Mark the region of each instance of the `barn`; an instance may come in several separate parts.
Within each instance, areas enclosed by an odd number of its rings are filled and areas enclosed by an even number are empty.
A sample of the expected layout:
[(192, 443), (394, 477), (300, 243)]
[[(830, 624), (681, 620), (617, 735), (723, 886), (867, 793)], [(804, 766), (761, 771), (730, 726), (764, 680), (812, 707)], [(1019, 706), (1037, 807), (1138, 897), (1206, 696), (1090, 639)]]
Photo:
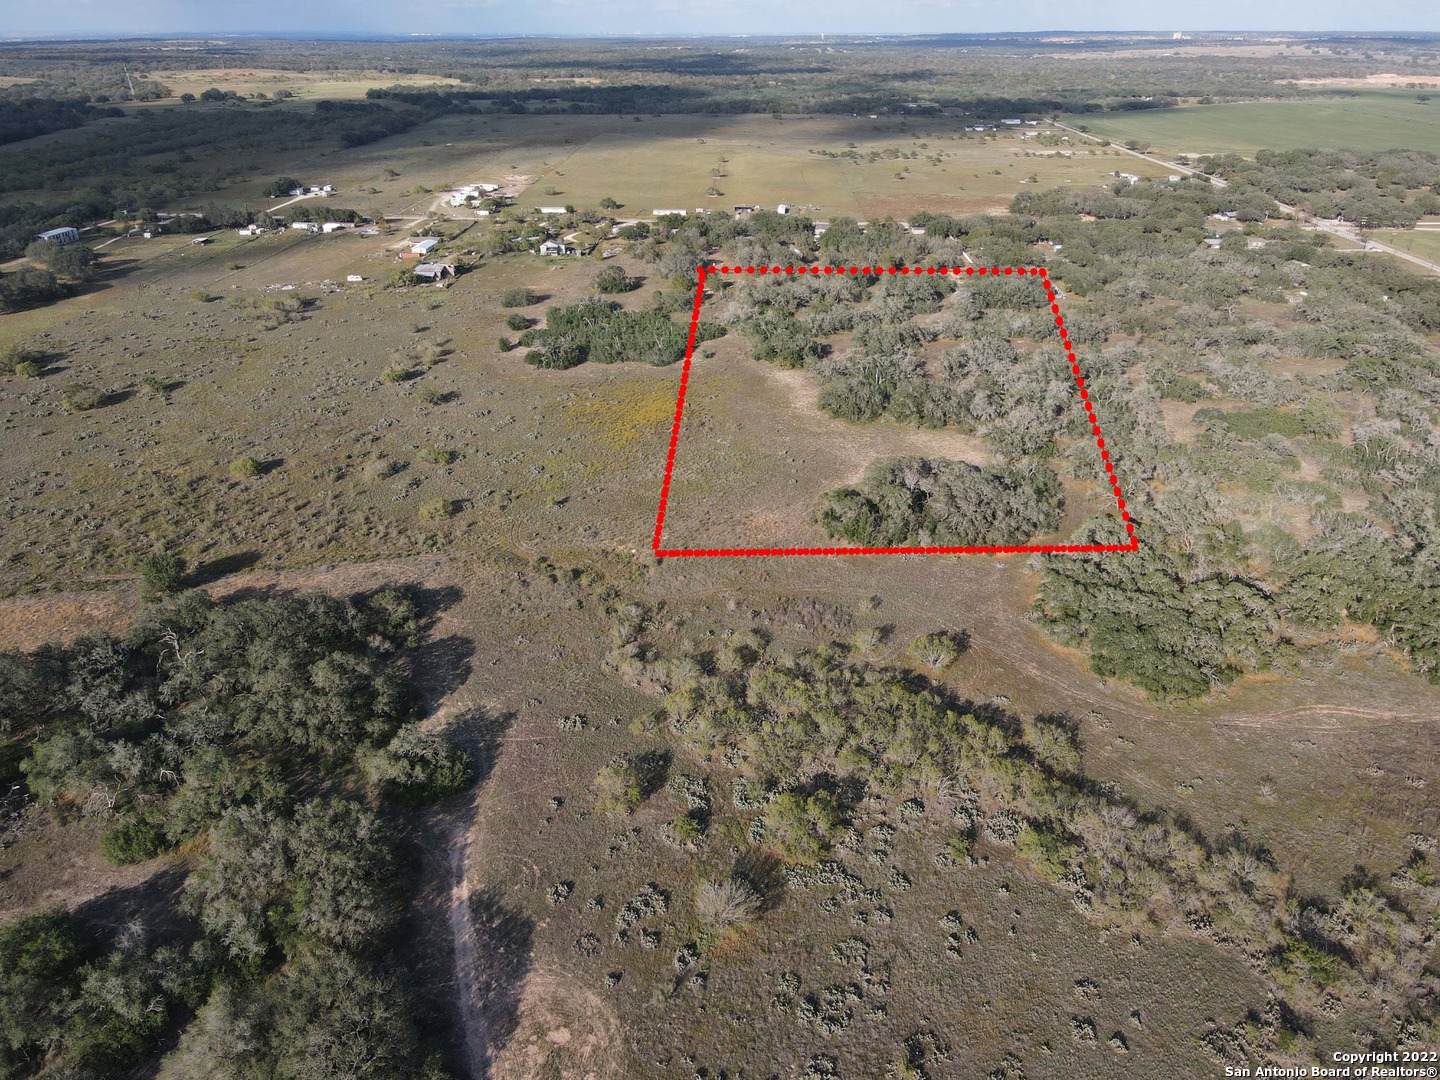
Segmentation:
[(81, 239), (78, 230), (67, 226), (48, 230), (35, 235), (35, 240), (63, 245), (77, 242)]

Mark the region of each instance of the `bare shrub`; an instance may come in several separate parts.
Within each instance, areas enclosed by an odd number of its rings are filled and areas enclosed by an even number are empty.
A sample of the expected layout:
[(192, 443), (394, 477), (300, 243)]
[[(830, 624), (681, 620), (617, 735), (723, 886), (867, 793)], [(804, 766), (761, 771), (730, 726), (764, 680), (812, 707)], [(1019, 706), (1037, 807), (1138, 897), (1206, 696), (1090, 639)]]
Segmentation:
[(696, 913), (699, 918), (714, 929), (722, 931), (755, 918), (761, 908), (761, 898), (749, 884), (737, 879), (732, 878), (724, 881), (702, 881), (698, 887), (696, 898)]

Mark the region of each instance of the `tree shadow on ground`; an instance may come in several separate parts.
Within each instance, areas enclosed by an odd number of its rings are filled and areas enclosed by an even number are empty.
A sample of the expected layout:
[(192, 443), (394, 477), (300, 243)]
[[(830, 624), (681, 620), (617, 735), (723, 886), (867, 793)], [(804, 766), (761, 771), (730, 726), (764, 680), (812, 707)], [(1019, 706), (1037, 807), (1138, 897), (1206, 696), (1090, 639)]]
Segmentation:
[(473, 639), (459, 635), (449, 635), (435, 639), (430, 639), (408, 650), (407, 657), (414, 688), (427, 712), (431, 712), (447, 697), (462, 686), (471, 677), (476, 646)]
[(153, 875), (132, 885), (112, 888), (75, 908), (73, 914), (89, 937), (108, 948), (193, 938), (196, 929), (192, 921), (180, 911), (179, 902), (190, 867), (181, 864), (167, 863), (161, 865)]
[(471, 895), (469, 903), (469, 925), (474, 936), (475, 955), (480, 959), (471, 975), (476, 1015), (483, 1018), (483, 1023), (472, 1026), (469, 1041), (471, 1052), (483, 1078), (490, 1075), (496, 1058), (518, 1028), (524, 984), (533, 964), (534, 919), (502, 902), (492, 889)]
[(104, 394), (94, 408), (103, 408), (125, 403), (134, 397), (134, 391), (129, 389), (122, 389)]
[(473, 710), (462, 714), (448, 723), (445, 730), (447, 736), (469, 753), (475, 764), (476, 773), (472, 792), (478, 791), (487, 781), (499, 759), (504, 737), (514, 722), (515, 713), (505, 713), (494, 716), (479, 710)]
[(262, 558), (262, 552), (252, 550), (232, 553), (198, 564), (187, 576), (188, 585), (197, 586), (211, 583), (227, 576), (245, 571), (258, 564)]
[(406, 585), (401, 588), (418, 603), (425, 620), (423, 627), (427, 631), (433, 628), (439, 615), (453, 607), (463, 599), (464, 593), (460, 587), (452, 585), (433, 587), (423, 587), (416, 585)]

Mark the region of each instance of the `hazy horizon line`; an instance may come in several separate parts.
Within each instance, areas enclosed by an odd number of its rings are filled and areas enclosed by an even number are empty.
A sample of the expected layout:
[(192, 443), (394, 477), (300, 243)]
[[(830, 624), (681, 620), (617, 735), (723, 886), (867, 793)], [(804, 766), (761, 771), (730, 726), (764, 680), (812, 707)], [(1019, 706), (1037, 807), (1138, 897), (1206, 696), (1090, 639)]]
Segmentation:
[[(198, 29), (161, 31), (107, 30), (0, 35), (0, 44), (17, 45), (35, 42), (174, 41), (220, 38), (244, 38), (275, 41), (465, 41), (533, 39), (545, 40), (682, 41), (725, 40), (766, 41), (816, 40), (854, 41), (936, 39), (982, 40), (1000, 38), (1033, 38), (1060, 35), (1096, 38), (1156, 38), (1170, 43), (1209, 37), (1254, 38), (1292, 37), (1309, 39), (1339, 37), (1440, 39), (1440, 29), (1348, 29), (1304, 30), (1174, 29), (1083, 30), (1059, 27), (1040, 30), (999, 30), (971, 33), (947, 32), (849, 32), (813, 31), (765, 34), (653, 32), (577, 33), (533, 32), (471, 33), (379, 32), (346, 31), (300, 33), (262, 30)], [(1186, 38), (1173, 38), (1174, 33), (1185, 33)]]

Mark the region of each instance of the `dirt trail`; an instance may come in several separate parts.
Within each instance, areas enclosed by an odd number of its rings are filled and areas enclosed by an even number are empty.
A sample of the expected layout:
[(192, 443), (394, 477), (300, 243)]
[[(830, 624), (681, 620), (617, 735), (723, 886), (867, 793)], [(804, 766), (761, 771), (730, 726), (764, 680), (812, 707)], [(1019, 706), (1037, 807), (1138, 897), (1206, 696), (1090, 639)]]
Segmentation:
[(467, 1061), (472, 1076), (479, 1078), (486, 1074), (488, 1041), (485, 1030), (485, 1016), (475, 975), (479, 968), (480, 960), (475, 928), (470, 915), (471, 890), (469, 876), (470, 828), (472, 823), (468, 821), (455, 829), (451, 839), (451, 867), (452, 885), (449, 908), (449, 919), (453, 942), (457, 1010), (460, 1015)]
[[(455, 1005), (461, 1026), (468, 1072), (476, 1080), (525, 1080), (538, 1074), (569, 1080), (620, 1080), (621, 1035), (613, 1010), (598, 995), (577, 987), (571, 974), (556, 967), (533, 967), (529, 933), (515, 916), (474, 888), (471, 855), (477, 849), (485, 787), (482, 783), (463, 819), (450, 833), (450, 888), (448, 918), (453, 944)], [(539, 867), (522, 855), (485, 846), (483, 855), (488, 865), (519, 863), (514, 872), (533, 882), (540, 880)]]
[(1394, 725), (1432, 723), (1440, 718), (1440, 712), (1374, 709), (1351, 706), (1318, 704), (1287, 707), (1259, 712), (1184, 715), (1173, 710), (1161, 713), (1138, 702), (1129, 702), (1120, 697), (1092, 694), (1077, 686), (1074, 672), (1067, 667), (1030, 658), (1036, 654), (1035, 646), (1015, 640), (986, 643), (1005, 656), (1008, 664), (1023, 671), (1026, 677), (1051, 689), (1058, 699), (1076, 700), (1099, 711), (1127, 715), (1142, 721), (1215, 727), (1282, 728), (1287, 732), (1333, 732), (1348, 727), (1343, 721), (1362, 721), (1372, 724)]

